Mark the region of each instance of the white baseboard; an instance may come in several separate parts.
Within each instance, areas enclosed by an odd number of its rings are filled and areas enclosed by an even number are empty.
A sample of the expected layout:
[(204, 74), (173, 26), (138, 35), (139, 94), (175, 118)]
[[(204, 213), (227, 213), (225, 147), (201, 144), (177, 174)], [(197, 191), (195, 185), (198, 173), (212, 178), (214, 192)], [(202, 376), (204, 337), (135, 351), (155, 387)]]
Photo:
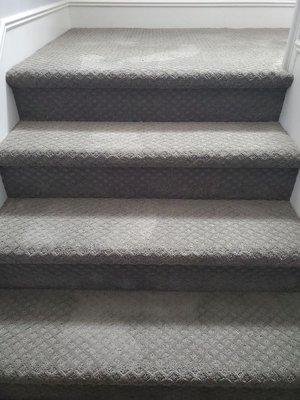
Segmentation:
[(256, 0), (250, 1), (221, 0), (201, 1), (178, 1), (174, 0), (164, 1), (155, 0), (151, 1), (124, 0), (119, 1), (83, 0), (69, 1), (71, 22), (73, 27), (89, 28), (98, 27), (106, 27), (164, 28), (197, 28), (201, 27), (226, 28), (286, 28), (290, 27), (293, 15), (293, 10), (295, 6), (295, 1), (281, 1), (277, 0), (265, 1)]
[[(294, 75), (294, 81), (291, 87), (288, 89), (283, 106), (280, 118), (280, 122), (284, 128), (292, 138), (300, 150), (300, 115), (299, 111), (300, 99), (300, 40), (298, 41), (296, 40), (294, 44), (293, 54), (293, 63), (291, 71)], [(300, 173), (298, 176), (291, 198), (291, 203), (293, 207), (300, 218)]]
[(61, 1), (45, 7), (42, 7), (6, 18), (2, 20), (2, 34), (0, 59), (1, 63), (0, 72), (0, 101), (1, 105), (0, 118), (0, 140), (5, 137), (8, 131), (15, 125), (18, 120), (17, 113), (11, 91), (7, 85), (5, 77), (8, 70), (14, 65), (21, 61), (52, 40), (66, 31), (71, 27), (70, 23), (69, 12), (66, 1)]
[[(41, 7), (5, 18), (1, 20), (0, 33), (0, 102), (1, 106), (0, 111), (0, 142), (15, 125), (19, 120), (18, 113), (12, 92), (6, 83), (6, 73), (10, 68), (30, 55), (40, 48), (66, 31), (71, 27), (69, 15), (68, 5), (66, 1), (60, 1), (49, 6)], [(1, 179), (0, 182), (0, 206), (6, 200), (6, 195)]]
[(0, 209), (5, 202), (7, 198), (7, 196), (3, 183), (1, 176), (0, 177)]
[(291, 201), (290, 199), (293, 208), (298, 216), (300, 217), (300, 172), (298, 172), (298, 174), (294, 188), (293, 193), (292, 191)]
[(299, 44), (297, 45), (296, 43), (298, 39), (299, 41), (300, 35), (300, 1), (297, 1), (294, 11), (293, 20), (292, 22), (287, 45), (283, 64), (284, 68), (290, 71), (293, 71), (296, 58), (297, 50), (298, 52), (297, 47), (299, 48)]

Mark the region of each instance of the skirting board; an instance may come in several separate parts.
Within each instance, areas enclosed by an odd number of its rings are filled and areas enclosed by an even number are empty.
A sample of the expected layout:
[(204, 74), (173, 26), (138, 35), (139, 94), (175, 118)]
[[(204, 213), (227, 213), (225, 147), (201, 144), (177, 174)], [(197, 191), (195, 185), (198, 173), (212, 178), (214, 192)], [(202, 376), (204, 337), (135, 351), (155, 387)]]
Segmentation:
[[(11, 67), (29, 56), (37, 50), (66, 31), (71, 27), (69, 15), (68, 5), (66, 1), (62, 1), (43, 7), (35, 8), (35, 9), (11, 16), (1, 20), (0, 41), (0, 102), (1, 106), (0, 111), (0, 142), (15, 125), (19, 121), (19, 117), (12, 92), (6, 83), (6, 73)], [(0, 206), (5, 202), (6, 194), (0, 177)]]
[(259, 1), (261, 0), (245, 1), (228, 0), (194, 1), (159, 1), (155, 0), (151, 1), (125, 0), (121, 1), (81, 0), (69, 1), (70, 16), (73, 27), (85, 28), (100, 27), (113, 27), (160, 28), (195, 28), (199, 27), (230, 28), (271, 28), (278, 27), (285, 28), (290, 27), (292, 19), (295, 1), (283, 0)]
[[(299, 112), (300, 96), (300, 40), (298, 39), (294, 44), (294, 59), (291, 71), (294, 75), (294, 81), (291, 87), (288, 89), (283, 106), (280, 118), (280, 122), (284, 128), (293, 139), (297, 145), (300, 150), (300, 116)], [(291, 197), (291, 203), (300, 218), (300, 171)], [(300, 24), (300, 17), (299, 22)]]

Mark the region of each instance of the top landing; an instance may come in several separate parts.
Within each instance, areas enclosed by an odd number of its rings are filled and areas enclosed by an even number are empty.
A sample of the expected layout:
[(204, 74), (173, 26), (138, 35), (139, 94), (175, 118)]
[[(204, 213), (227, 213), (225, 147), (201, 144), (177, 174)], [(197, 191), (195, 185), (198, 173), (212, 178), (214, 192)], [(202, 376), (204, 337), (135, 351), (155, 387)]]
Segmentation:
[(32, 88), (36, 87), (47, 88), (77, 87), (82, 88), (284, 88), (288, 87), (292, 81), (292, 76), (281, 68), (289, 30), (281, 29), (72, 29), (67, 32), (10, 70), (7, 79), (11, 87)]

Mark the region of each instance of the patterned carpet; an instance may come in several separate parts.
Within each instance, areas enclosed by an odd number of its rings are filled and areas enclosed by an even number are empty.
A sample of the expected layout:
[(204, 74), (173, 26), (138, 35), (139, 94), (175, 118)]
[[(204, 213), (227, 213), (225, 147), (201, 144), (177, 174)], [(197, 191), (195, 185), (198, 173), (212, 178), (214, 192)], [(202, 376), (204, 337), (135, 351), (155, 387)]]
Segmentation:
[(300, 398), (299, 352), (300, 332), (300, 222), (289, 202), (300, 163), (300, 152), (278, 121), (286, 91), (294, 79), (281, 65), (289, 32), (283, 29), (155, 29), (72, 29), (15, 66), (7, 73), (7, 82), (12, 88), (21, 120), (0, 145), (1, 175), (9, 197), (0, 212), (0, 400), (295, 400)]

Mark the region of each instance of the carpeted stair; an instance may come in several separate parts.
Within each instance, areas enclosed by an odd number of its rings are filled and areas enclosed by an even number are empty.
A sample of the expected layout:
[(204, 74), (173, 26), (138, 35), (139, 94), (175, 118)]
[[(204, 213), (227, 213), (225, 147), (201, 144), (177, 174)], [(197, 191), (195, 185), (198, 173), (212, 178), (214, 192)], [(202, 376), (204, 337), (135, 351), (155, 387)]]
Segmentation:
[(1, 173), (9, 198), (0, 211), (0, 400), (92, 399), (103, 400), (293, 400), (299, 398), (300, 280), (300, 223), (289, 202), (300, 163), (300, 153), (278, 121), (285, 93), (293, 78), (281, 66), (287, 35), (287, 30), (262, 29), (225, 30), (221, 29), (163, 30), (121, 29), (72, 29), (9, 71), (6, 79), (13, 89), (21, 120), (0, 145)]
[(205, 293), (67, 291), (12, 290), (0, 293), (1, 310), (0, 317), (2, 340), (0, 344), (1, 393), (9, 398), (34, 399), (55, 398), (74, 399), (150, 399), (162, 397), (168, 399), (269, 399), (296, 399), (298, 381), (296, 374), (299, 359), (297, 355), (300, 330), (297, 326), (300, 315), (300, 297), (298, 293), (251, 294)]
[(7, 79), (14, 91), (21, 119), (28, 120), (127, 121), (267, 121), (278, 120), (285, 92), (292, 82), (292, 76), (282, 69), (281, 65), (288, 32), (283, 29), (243, 29), (239, 30), (219, 29), (150, 30), (136, 29), (73, 29), (37, 52), (8, 73)]
[(49, 122), (42, 122), (21, 122), (8, 136), (1, 146), (0, 162), (3, 167), (2, 175), (9, 196), (16, 197), (113, 197), (130, 198), (134, 197), (161, 198), (241, 199), (264, 199), (289, 200), (300, 164), (300, 156), (294, 144), (278, 123), (273, 122), (263, 123), (153, 123)]
[(299, 283), (300, 250), (299, 245), (300, 225), (289, 203), (284, 201), (173, 200), (121, 199), (10, 199), (2, 209), (0, 235), (0, 257), (1, 287), (99, 288), (203, 290), (297, 290)]

